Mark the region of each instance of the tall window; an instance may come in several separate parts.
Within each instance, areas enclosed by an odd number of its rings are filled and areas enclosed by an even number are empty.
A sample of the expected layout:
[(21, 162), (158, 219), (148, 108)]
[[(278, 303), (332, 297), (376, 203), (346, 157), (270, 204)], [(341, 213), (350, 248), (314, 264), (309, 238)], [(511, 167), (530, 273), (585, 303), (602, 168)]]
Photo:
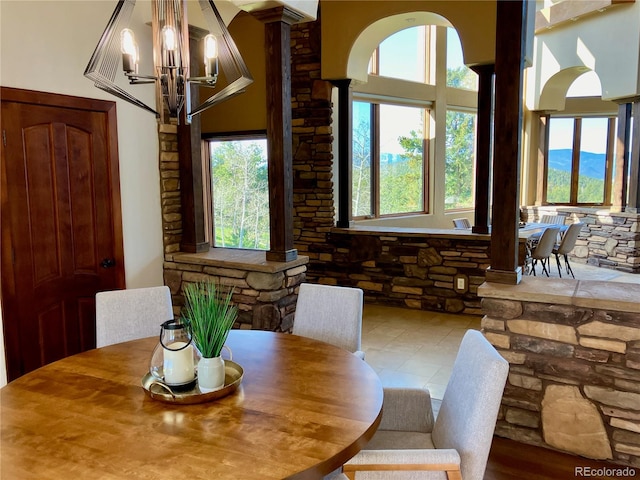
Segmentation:
[[(353, 166), (352, 207), (354, 217), (373, 217), (426, 212), (425, 151), (425, 138), (424, 133), (425, 117), (429, 112), (423, 108), (366, 102), (354, 102)], [(376, 152), (372, 160), (371, 152)]]
[(230, 138), (212, 139), (208, 141), (210, 156), (214, 246), (222, 247), (269, 250), (269, 214), (267, 148), (265, 137), (253, 138)]
[(614, 138), (616, 121), (614, 117), (599, 117), (571, 118), (549, 117), (548, 122), (548, 148), (545, 155), (547, 175), (546, 180), (546, 202), (553, 204), (567, 204), (608, 205), (611, 201), (611, 185), (614, 161)]
[[(453, 28), (422, 25), (404, 29), (386, 38), (373, 53), (369, 66), (370, 85), (361, 89), (354, 88), (352, 166), (352, 210), (354, 218), (378, 218), (431, 212), (429, 156), (437, 151), (446, 153), (445, 158), (437, 159), (434, 171), (444, 175), (430, 180), (445, 183), (444, 198), (433, 199), (438, 205), (443, 201), (445, 210), (473, 208), (473, 197), (475, 157), (477, 86), (477, 75), (464, 65), (461, 43)], [(446, 123), (436, 124), (433, 107), (438, 101), (444, 102), (436, 106), (447, 112)], [(437, 149), (432, 139), (440, 139), (446, 144), (444, 149)], [(446, 68), (446, 80), (436, 84), (436, 78), (445, 78), (444, 72), (440, 75), (436, 68)], [(436, 93), (445, 89), (447, 94)]]
[(446, 57), (447, 71), (447, 86), (452, 87), (477, 91), (478, 79), (478, 75), (465, 65), (463, 59), (462, 45), (455, 29), (451, 28), (447, 28), (447, 53)]
[(445, 171), (445, 209), (455, 209), (474, 208), (474, 176), (475, 162), (476, 114), (453, 110), (448, 110), (446, 122), (446, 148)]

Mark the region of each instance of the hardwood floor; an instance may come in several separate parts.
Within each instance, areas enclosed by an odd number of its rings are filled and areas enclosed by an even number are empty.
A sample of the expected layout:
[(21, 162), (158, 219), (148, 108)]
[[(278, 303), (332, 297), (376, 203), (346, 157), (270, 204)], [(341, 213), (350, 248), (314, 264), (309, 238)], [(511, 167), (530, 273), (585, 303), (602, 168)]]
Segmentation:
[[(484, 480), (558, 480), (586, 478), (593, 478), (610, 480), (625, 478), (640, 479), (640, 468), (630, 468), (626, 471), (634, 474), (629, 474), (605, 475), (595, 475), (593, 470), (608, 469), (624, 469), (624, 466), (584, 458), (539, 447), (526, 445), (507, 439), (499, 437), (494, 438), (485, 474)], [(580, 467), (584, 473), (587, 469), (591, 469), (590, 474), (581, 474)]]

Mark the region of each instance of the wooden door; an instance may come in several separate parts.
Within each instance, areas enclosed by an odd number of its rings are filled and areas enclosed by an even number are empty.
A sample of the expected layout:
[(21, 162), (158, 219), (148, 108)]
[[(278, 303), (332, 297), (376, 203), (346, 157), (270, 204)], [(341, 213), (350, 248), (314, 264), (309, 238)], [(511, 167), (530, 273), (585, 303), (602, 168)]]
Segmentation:
[(8, 88), (1, 89), (2, 169), (2, 308), (8, 381), (55, 360), (95, 347), (95, 295), (97, 291), (124, 288), (124, 273), (115, 110), (115, 103)]

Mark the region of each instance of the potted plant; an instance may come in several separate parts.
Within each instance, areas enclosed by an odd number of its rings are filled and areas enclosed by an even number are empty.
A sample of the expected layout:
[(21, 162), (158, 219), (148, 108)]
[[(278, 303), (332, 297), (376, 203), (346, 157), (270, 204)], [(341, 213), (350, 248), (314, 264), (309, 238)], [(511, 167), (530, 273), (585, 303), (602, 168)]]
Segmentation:
[(185, 305), (182, 312), (185, 322), (190, 328), (193, 342), (201, 356), (197, 368), (199, 389), (204, 393), (220, 388), (224, 385), (225, 374), (224, 363), (221, 354), (229, 333), (238, 316), (238, 308), (231, 303), (233, 288), (224, 293), (220, 287), (213, 282), (206, 282), (189, 283), (184, 286)]

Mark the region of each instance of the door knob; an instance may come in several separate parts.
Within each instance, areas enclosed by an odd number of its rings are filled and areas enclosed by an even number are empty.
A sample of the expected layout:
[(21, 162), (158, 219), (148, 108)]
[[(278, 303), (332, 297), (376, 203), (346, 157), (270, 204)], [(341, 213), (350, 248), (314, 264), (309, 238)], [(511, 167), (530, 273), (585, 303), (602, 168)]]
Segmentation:
[(104, 259), (103, 259), (100, 265), (104, 268), (113, 268), (116, 264), (116, 263), (115, 259), (110, 258), (106, 258)]

